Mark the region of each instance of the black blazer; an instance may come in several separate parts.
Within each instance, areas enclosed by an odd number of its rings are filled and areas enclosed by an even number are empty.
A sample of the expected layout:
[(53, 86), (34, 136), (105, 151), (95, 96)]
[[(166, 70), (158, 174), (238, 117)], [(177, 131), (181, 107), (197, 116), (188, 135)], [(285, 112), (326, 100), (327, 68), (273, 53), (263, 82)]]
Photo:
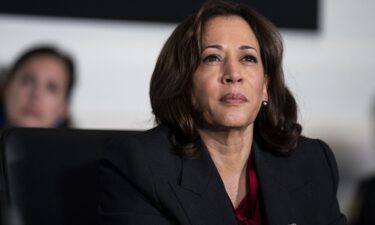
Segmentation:
[[(181, 158), (174, 153), (173, 147), (169, 139), (170, 130), (162, 125), (148, 131), (132, 136), (121, 136), (115, 139), (110, 146), (101, 164), (101, 199), (99, 211), (103, 225), (169, 225), (173, 224), (186, 225), (237, 225), (231, 203), (217, 170), (207, 150), (203, 149), (201, 155), (194, 159)], [(278, 156), (261, 148), (254, 142), (253, 155), (256, 169), (260, 184), (260, 189), (268, 225), (286, 225), (290, 224), (305, 225), (346, 225), (346, 218), (340, 213), (336, 195), (338, 180), (338, 173), (336, 164), (333, 154), (327, 145), (320, 141), (301, 137), (295, 152), (288, 156)]]

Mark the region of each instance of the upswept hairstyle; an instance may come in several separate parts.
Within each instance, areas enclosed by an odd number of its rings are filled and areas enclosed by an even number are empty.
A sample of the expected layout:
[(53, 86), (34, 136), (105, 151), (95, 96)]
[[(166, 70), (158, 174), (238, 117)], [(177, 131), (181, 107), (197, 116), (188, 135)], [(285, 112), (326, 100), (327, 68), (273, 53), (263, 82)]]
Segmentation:
[(274, 25), (255, 11), (243, 5), (232, 4), (224, 1), (211, 1), (204, 4), (196, 14), (190, 16), (178, 25), (166, 42), (159, 55), (150, 83), (150, 98), (156, 124), (164, 124), (172, 129), (172, 140), (176, 147), (177, 153), (183, 156), (192, 156), (196, 154), (201, 143), (197, 128), (199, 116), (192, 105), (192, 78), (201, 61), (201, 33), (206, 22), (215, 16), (227, 16), (236, 15), (244, 19), (251, 27), (259, 43), (264, 70), (268, 77), (268, 105), (261, 108), (254, 123), (254, 138), (261, 146), (276, 153), (289, 153), (296, 145), (302, 129), (297, 122), (297, 107), (295, 99), (285, 84), (282, 64), (283, 46), (281, 36)]

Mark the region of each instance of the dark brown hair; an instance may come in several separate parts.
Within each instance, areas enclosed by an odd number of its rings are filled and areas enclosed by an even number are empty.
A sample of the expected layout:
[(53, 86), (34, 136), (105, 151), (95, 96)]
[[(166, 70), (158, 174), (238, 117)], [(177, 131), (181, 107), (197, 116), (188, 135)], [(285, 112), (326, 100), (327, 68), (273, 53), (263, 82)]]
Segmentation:
[(189, 17), (179, 24), (166, 42), (158, 58), (150, 83), (150, 99), (156, 123), (166, 125), (172, 129), (172, 140), (176, 146), (177, 153), (186, 156), (194, 155), (199, 148), (200, 140), (197, 128), (197, 115), (192, 104), (192, 77), (200, 63), (200, 48), (201, 32), (206, 22), (213, 17), (236, 15), (244, 19), (251, 27), (259, 43), (264, 70), (268, 77), (268, 106), (262, 107), (255, 121), (254, 128), (254, 137), (258, 144), (277, 153), (286, 153), (295, 147), (302, 129), (297, 122), (297, 106), (294, 98), (285, 84), (282, 66), (283, 45), (281, 37), (275, 26), (264, 17), (246, 6), (234, 4), (222, 1), (211, 1), (204, 4), (197, 13)]

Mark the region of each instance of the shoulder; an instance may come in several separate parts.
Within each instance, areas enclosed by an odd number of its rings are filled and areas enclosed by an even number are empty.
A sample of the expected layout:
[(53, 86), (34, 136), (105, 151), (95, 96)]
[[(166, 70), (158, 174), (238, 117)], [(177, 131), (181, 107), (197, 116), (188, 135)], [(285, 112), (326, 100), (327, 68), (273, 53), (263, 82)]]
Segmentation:
[(327, 160), (330, 162), (334, 161), (334, 156), (330, 148), (326, 143), (319, 139), (314, 139), (303, 136), (301, 136), (298, 141), (296, 147), (287, 154), (275, 154), (274, 151), (269, 150), (268, 152), (266, 148), (263, 148), (257, 145), (261, 151), (263, 156), (264, 155), (271, 160), (283, 162), (293, 163), (293, 162), (297, 163), (301, 163), (303, 165), (309, 165), (310, 163), (315, 164)]
[(133, 221), (138, 221), (141, 216), (144, 220), (152, 218), (156, 221), (162, 221), (161, 212), (162, 204), (159, 199), (158, 193), (155, 189), (158, 184), (163, 183), (162, 190), (166, 189), (167, 180), (177, 180), (180, 164), (179, 157), (174, 154), (172, 145), (169, 141), (169, 130), (165, 127), (157, 127), (150, 130), (133, 135), (121, 134), (113, 138), (109, 143), (101, 160), (99, 170), (99, 180), (101, 192), (101, 196), (100, 211), (102, 218), (110, 218), (111, 221), (120, 221), (125, 224), (130, 221), (129, 218), (137, 219)]
[(305, 153), (315, 153), (318, 151), (320, 151), (325, 154), (332, 154), (332, 152), (329, 146), (323, 141), (319, 139), (314, 139), (303, 136), (302, 135), (299, 139), (299, 140), (296, 147), (296, 151), (301, 151), (301, 150)]
[(303, 136), (301, 136), (299, 140), (295, 149), (292, 154), (293, 157), (293, 155), (298, 158), (305, 158), (312, 161), (314, 164), (327, 163), (330, 168), (331, 170), (332, 168), (330, 167), (336, 167), (336, 163), (334, 155), (331, 149), (328, 145), (328, 144), (323, 141), (319, 139), (314, 139)]
[[(336, 197), (338, 184), (338, 174), (336, 162), (333, 153), (326, 143), (318, 139), (305, 138), (301, 136), (296, 147), (289, 155), (276, 155), (268, 151), (263, 151), (257, 150), (255, 165), (258, 173), (261, 185), (263, 184), (263, 191), (272, 194), (282, 202), (283, 201), (291, 206), (298, 206), (293, 209), (295, 214), (302, 216), (298, 219), (304, 222), (306, 218), (310, 218), (312, 224), (346, 224), (345, 219), (340, 212)], [(309, 204), (300, 204), (304, 202), (309, 202)]]
[(258, 153), (256, 157), (258, 160), (258, 164), (264, 163), (269, 168), (277, 174), (276, 179), (283, 183), (292, 183), (300, 181), (316, 183), (316, 184), (321, 185), (333, 190), (337, 189), (338, 179), (338, 174), (336, 162), (332, 151), (326, 143), (318, 139), (313, 139), (301, 136), (295, 149), (286, 155), (277, 155), (270, 151), (268, 151), (259, 147), (259, 151), (255, 151)]
[[(163, 165), (166, 170), (178, 167), (180, 162), (179, 157), (175, 154), (173, 146), (169, 139), (170, 133), (170, 129), (164, 126), (158, 126), (149, 130), (132, 135), (127, 135), (125, 134), (114, 137), (109, 141), (102, 159), (102, 164), (110, 164), (119, 170), (125, 173), (135, 172), (140, 173), (147, 173), (150, 167)], [(134, 176), (138, 174), (129, 174), (129, 176)]]
[(305, 157), (310, 160), (312, 160), (313, 163), (317, 165), (324, 164), (330, 168), (327, 168), (336, 174), (333, 175), (337, 176), (337, 166), (335, 158), (333, 153), (331, 149), (328, 145), (328, 144), (323, 141), (319, 139), (312, 139), (307, 137), (301, 136), (298, 142), (297, 146), (295, 150), (292, 154), (294, 154), (298, 157)]
[(295, 161), (302, 170), (316, 179), (324, 183), (332, 183), (332, 189), (336, 191), (338, 184), (338, 169), (336, 161), (333, 153), (330, 147), (323, 141), (319, 139), (314, 139), (302, 136), (301, 136), (295, 149), (290, 157), (292, 161)]
[(166, 148), (171, 147), (171, 144), (169, 140), (169, 134), (170, 132), (168, 128), (163, 126), (158, 126), (146, 131), (130, 135), (128, 134), (120, 134), (113, 137), (109, 142), (105, 154), (106, 157), (110, 157), (113, 154), (119, 155), (124, 154), (128, 155), (131, 154), (140, 154), (146, 151), (152, 151), (150, 150), (157, 151)]
[(335, 160), (334, 155), (330, 147), (323, 141), (319, 139), (314, 139), (303, 136), (301, 136), (298, 141), (296, 148), (291, 151), (289, 155), (285, 156), (291, 160), (297, 160), (301, 162), (308, 161), (312, 163), (318, 163), (323, 161), (327, 161), (330, 163), (335, 163)]

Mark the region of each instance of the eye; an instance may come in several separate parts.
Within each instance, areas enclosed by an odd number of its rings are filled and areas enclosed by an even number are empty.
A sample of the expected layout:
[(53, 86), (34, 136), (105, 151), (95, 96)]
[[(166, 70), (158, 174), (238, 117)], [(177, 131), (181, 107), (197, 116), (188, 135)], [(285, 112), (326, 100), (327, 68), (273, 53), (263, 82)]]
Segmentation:
[(246, 55), (240, 59), (242, 60), (240, 61), (248, 62), (257, 63), (258, 61), (256, 57), (252, 55)]
[(54, 83), (48, 83), (47, 85), (47, 89), (49, 93), (53, 94), (57, 94), (59, 90), (58, 85), (57, 85)]
[(213, 54), (206, 56), (203, 60), (204, 63), (209, 63), (220, 62), (221, 60), (220, 56)]
[(28, 86), (32, 85), (36, 83), (36, 81), (33, 75), (34, 74), (28, 73), (26, 73), (20, 76), (20, 82), (22, 86)]

